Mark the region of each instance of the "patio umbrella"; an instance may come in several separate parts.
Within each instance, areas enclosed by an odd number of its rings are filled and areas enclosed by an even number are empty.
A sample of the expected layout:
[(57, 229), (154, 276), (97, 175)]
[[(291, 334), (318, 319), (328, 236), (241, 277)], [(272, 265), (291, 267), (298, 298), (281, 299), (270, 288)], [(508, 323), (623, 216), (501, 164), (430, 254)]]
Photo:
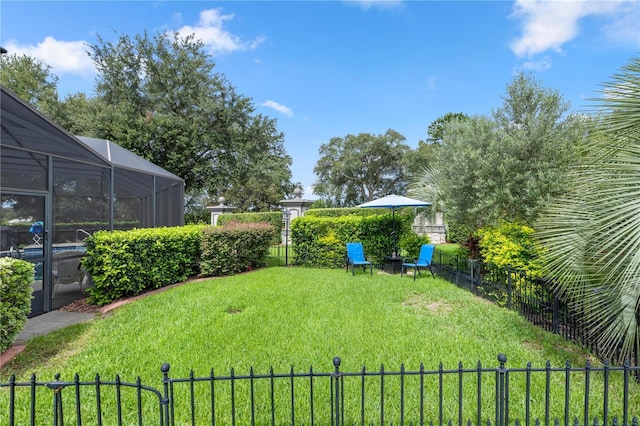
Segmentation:
[(392, 208), (393, 226), (394, 246), (393, 257), (396, 257), (397, 253), (397, 238), (395, 228), (395, 211), (397, 208), (410, 207), (424, 207), (431, 206), (431, 203), (407, 197), (392, 194), (378, 199), (361, 204), (357, 207), (366, 208)]

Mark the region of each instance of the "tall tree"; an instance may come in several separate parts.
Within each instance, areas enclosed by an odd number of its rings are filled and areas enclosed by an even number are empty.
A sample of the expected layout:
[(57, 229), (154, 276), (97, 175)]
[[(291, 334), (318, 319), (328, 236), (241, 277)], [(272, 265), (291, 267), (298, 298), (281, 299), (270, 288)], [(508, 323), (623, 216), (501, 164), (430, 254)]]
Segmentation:
[(0, 83), (14, 92), (22, 99), (30, 104), (46, 116), (55, 121), (60, 117), (60, 106), (57, 88), (59, 78), (51, 72), (51, 67), (42, 61), (24, 55), (8, 54), (4, 54), (0, 56)]
[[(158, 33), (153, 38), (146, 33), (132, 37), (121, 35), (115, 44), (99, 39), (98, 43), (90, 47), (90, 55), (99, 69), (96, 92), (101, 103), (97, 107), (92, 136), (110, 139), (185, 179), (186, 192), (193, 194), (205, 190), (210, 194), (224, 195), (231, 203), (240, 203), (248, 209), (263, 209), (273, 205), (291, 191), (290, 170), (291, 158), (285, 153), (283, 134), (277, 131), (275, 121), (256, 114), (250, 99), (239, 95), (223, 75), (214, 73), (215, 64), (201, 42), (192, 36), (184, 38), (175, 33)], [(256, 173), (268, 167), (271, 173)]]
[(584, 135), (583, 122), (574, 115), (567, 115), (568, 107), (558, 92), (543, 87), (528, 75), (520, 73), (508, 86), (503, 106), (494, 112), (492, 117), (474, 117), (449, 121), (444, 126), (443, 137), (437, 160), (429, 169), (411, 183), (411, 193), (421, 197), (432, 196), (431, 201), (441, 208), (446, 208), (448, 220), (467, 226), (473, 232), (481, 226), (495, 224), (498, 220), (519, 221), (531, 224), (553, 196), (563, 193), (567, 188), (564, 179), (578, 143)]
[(61, 103), (61, 112), (57, 122), (61, 126), (74, 135), (87, 136), (98, 135), (97, 130), (101, 125), (97, 119), (100, 115), (103, 108), (103, 104), (99, 98), (91, 98), (83, 93), (78, 93), (67, 96)]
[(569, 176), (570, 192), (553, 203), (538, 222), (540, 240), (546, 251), (547, 266), (559, 292), (566, 295), (578, 312), (583, 312), (595, 338), (598, 338), (604, 353), (610, 358), (618, 356), (620, 360), (635, 355), (635, 365), (640, 361), (640, 229), (639, 215), (640, 207), (640, 58), (635, 58), (618, 73), (604, 87), (602, 98), (597, 100), (602, 116), (591, 123), (593, 134), (584, 150), (582, 159)]
[(466, 114), (460, 113), (448, 113), (438, 118), (429, 125), (427, 131), (427, 137), (426, 141), (420, 140), (415, 150), (411, 150), (405, 158), (407, 174), (407, 180), (410, 181), (417, 179), (419, 175), (423, 174), (426, 168), (429, 168), (431, 164), (437, 157), (437, 153), (441, 144), (444, 132), (444, 127), (447, 123), (458, 120), (463, 120), (469, 118)]
[(410, 149), (404, 142), (405, 137), (390, 128), (385, 134), (377, 135), (362, 133), (355, 135), (348, 135), (344, 138), (336, 137), (321, 146), (319, 150), (320, 157), (314, 168), (314, 173), (319, 177), (314, 187), (314, 192), (327, 200), (329, 204), (340, 206), (350, 206), (375, 199), (381, 196), (393, 193), (404, 193), (405, 183), (405, 168), (403, 160)]
[(438, 118), (429, 125), (427, 129), (427, 142), (430, 144), (439, 144), (443, 141), (445, 125), (453, 121), (465, 120), (470, 117), (463, 113), (452, 113), (450, 112)]

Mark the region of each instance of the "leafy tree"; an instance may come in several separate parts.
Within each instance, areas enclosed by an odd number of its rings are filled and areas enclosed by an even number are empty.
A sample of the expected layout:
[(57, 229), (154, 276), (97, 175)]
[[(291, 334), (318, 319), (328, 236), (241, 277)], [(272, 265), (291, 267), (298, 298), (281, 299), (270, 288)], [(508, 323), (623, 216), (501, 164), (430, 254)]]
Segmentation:
[(582, 123), (576, 116), (567, 115), (568, 107), (558, 92), (543, 87), (529, 76), (520, 73), (508, 86), (503, 106), (494, 112), (492, 117), (477, 116), (469, 118), (451, 120), (444, 125), (443, 137), (437, 160), (411, 183), (411, 193), (418, 197), (429, 199), (434, 203), (435, 209), (446, 210), (448, 221), (460, 224), (471, 231), (470, 242), (476, 230), (484, 226), (496, 224), (499, 220), (514, 221), (530, 224), (536, 219), (551, 197), (564, 193), (567, 188), (565, 177), (570, 161), (575, 157), (577, 144), (585, 135)]
[(290, 179), (291, 158), (285, 152), (283, 134), (277, 131), (275, 120), (256, 114), (250, 99), (238, 94), (224, 76), (213, 72), (215, 65), (210, 54), (206, 53), (202, 42), (191, 36), (183, 38), (176, 33), (158, 33), (153, 38), (146, 33), (132, 37), (122, 35), (114, 45), (100, 38), (98, 43), (90, 47), (90, 54), (99, 71), (96, 89), (98, 101), (95, 105), (95, 120), (86, 127), (92, 136), (114, 140), (126, 148), (185, 179), (185, 191), (194, 195), (205, 190), (210, 194), (224, 195), (231, 203), (240, 204), (247, 210), (269, 209), (293, 189)]
[(568, 178), (570, 191), (553, 202), (537, 224), (540, 230), (537, 235), (546, 251), (546, 261), (559, 293), (567, 297), (578, 312), (583, 312), (587, 323), (608, 357), (630, 358), (634, 353), (636, 366), (640, 356), (640, 265), (638, 254), (640, 250), (640, 225), (637, 218), (640, 206), (640, 58), (635, 58), (604, 85), (603, 96), (597, 102), (603, 116), (591, 123), (594, 135), (585, 146), (583, 160), (573, 170)]
[(72, 134), (82, 136), (89, 136), (98, 134), (97, 130), (99, 125), (97, 118), (103, 108), (103, 104), (99, 98), (91, 98), (83, 93), (68, 95), (62, 102), (60, 116), (56, 122)]
[(314, 187), (314, 192), (334, 206), (350, 206), (375, 199), (381, 196), (393, 193), (403, 193), (406, 185), (404, 159), (410, 148), (404, 143), (405, 137), (390, 128), (385, 134), (377, 135), (362, 133), (355, 135), (348, 135), (344, 138), (336, 137), (320, 147), (319, 151), (320, 157), (314, 168), (314, 173), (319, 177)]
[(452, 113), (450, 112), (438, 118), (429, 125), (427, 131), (428, 136), (427, 141), (430, 144), (439, 144), (443, 141), (445, 125), (453, 121), (457, 121), (464, 120), (470, 117), (463, 113)]
[(429, 166), (433, 162), (437, 155), (437, 149), (440, 147), (436, 144), (430, 144), (420, 140), (415, 150), (410, 150), (405, 156), (403, 160), (406, 168), (406, 180), (409, 181), (421, 172), (424, 168)]
[(463, 120), (469, 118), (466, 114), (460, 113), (448, 113), (437, 119), (428, 126), (427, 133), (428, 137), (426, 141), (420, 140), (415, 150), (411, 150), (405, 157), (405, 161), (407, 177), (407, 181), (411, 181), (417, 179), (419, 175), (424, 174), (424, 169), (429, 168), (431, 164), (437, 157), (444, 132), (444, 127), (447, 123), (458, 120)]
[(42, 113), (55, 121), (60, 116), (60, 104), (58, 98), (57, 86), (59, 78), (51, 72), (51, 67), (43, 62), (25, 55), (19, 56), (15, 54), (4, 54), (0, 56), (0, 83), (14, 92), (22, 99), (33, 106)]

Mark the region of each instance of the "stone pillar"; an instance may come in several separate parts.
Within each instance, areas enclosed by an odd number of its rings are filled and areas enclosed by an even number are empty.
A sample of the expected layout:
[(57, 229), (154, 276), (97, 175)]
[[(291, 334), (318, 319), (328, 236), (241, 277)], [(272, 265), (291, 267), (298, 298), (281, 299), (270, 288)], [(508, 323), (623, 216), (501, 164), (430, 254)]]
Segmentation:
[(281, 200), (280, 203), (283, 207), (284, 212), (283, 217), (283, 221), (285, 225), (283, 228), (282, 237), (282, 243), (286, 245), (290, 241), (287, 241), (289, 236), (289, 225), (295, 218), (303, 216), (305, 211), (312, 205), (314, 201), (301, 198), (302, 191), (299, 187), (294, 190), (294, 199), (289, 199)]
[(223, 196), (218, 199), (219, 205), (212, 206), (208, 206), (205, 208), (211, 212), (211, 225), (217, 226), (218, 217), (224, 213), (232, 213), (238, 208), (225, 205), (226, 200)]

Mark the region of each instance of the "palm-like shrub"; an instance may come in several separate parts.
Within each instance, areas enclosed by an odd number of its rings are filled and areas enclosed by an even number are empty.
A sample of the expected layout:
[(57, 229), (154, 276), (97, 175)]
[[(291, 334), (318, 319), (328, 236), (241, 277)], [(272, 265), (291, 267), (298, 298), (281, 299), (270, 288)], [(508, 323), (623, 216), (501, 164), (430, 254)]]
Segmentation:
[(601, 115), (595, 119), (580, 163), (571, 174), (572, 191), (553, 203), (538, 223), (540, 240), (546, 249), (546, 262), (559, 291), (580, 311), (584, 313), (587, 324), (598, 338), (601, 346), (610, 358), (627, 358), (634, 354), (637, 360), (640, 350), (640, 58), (635, 58), (603, 86), (602, 97), (597, 100)]

